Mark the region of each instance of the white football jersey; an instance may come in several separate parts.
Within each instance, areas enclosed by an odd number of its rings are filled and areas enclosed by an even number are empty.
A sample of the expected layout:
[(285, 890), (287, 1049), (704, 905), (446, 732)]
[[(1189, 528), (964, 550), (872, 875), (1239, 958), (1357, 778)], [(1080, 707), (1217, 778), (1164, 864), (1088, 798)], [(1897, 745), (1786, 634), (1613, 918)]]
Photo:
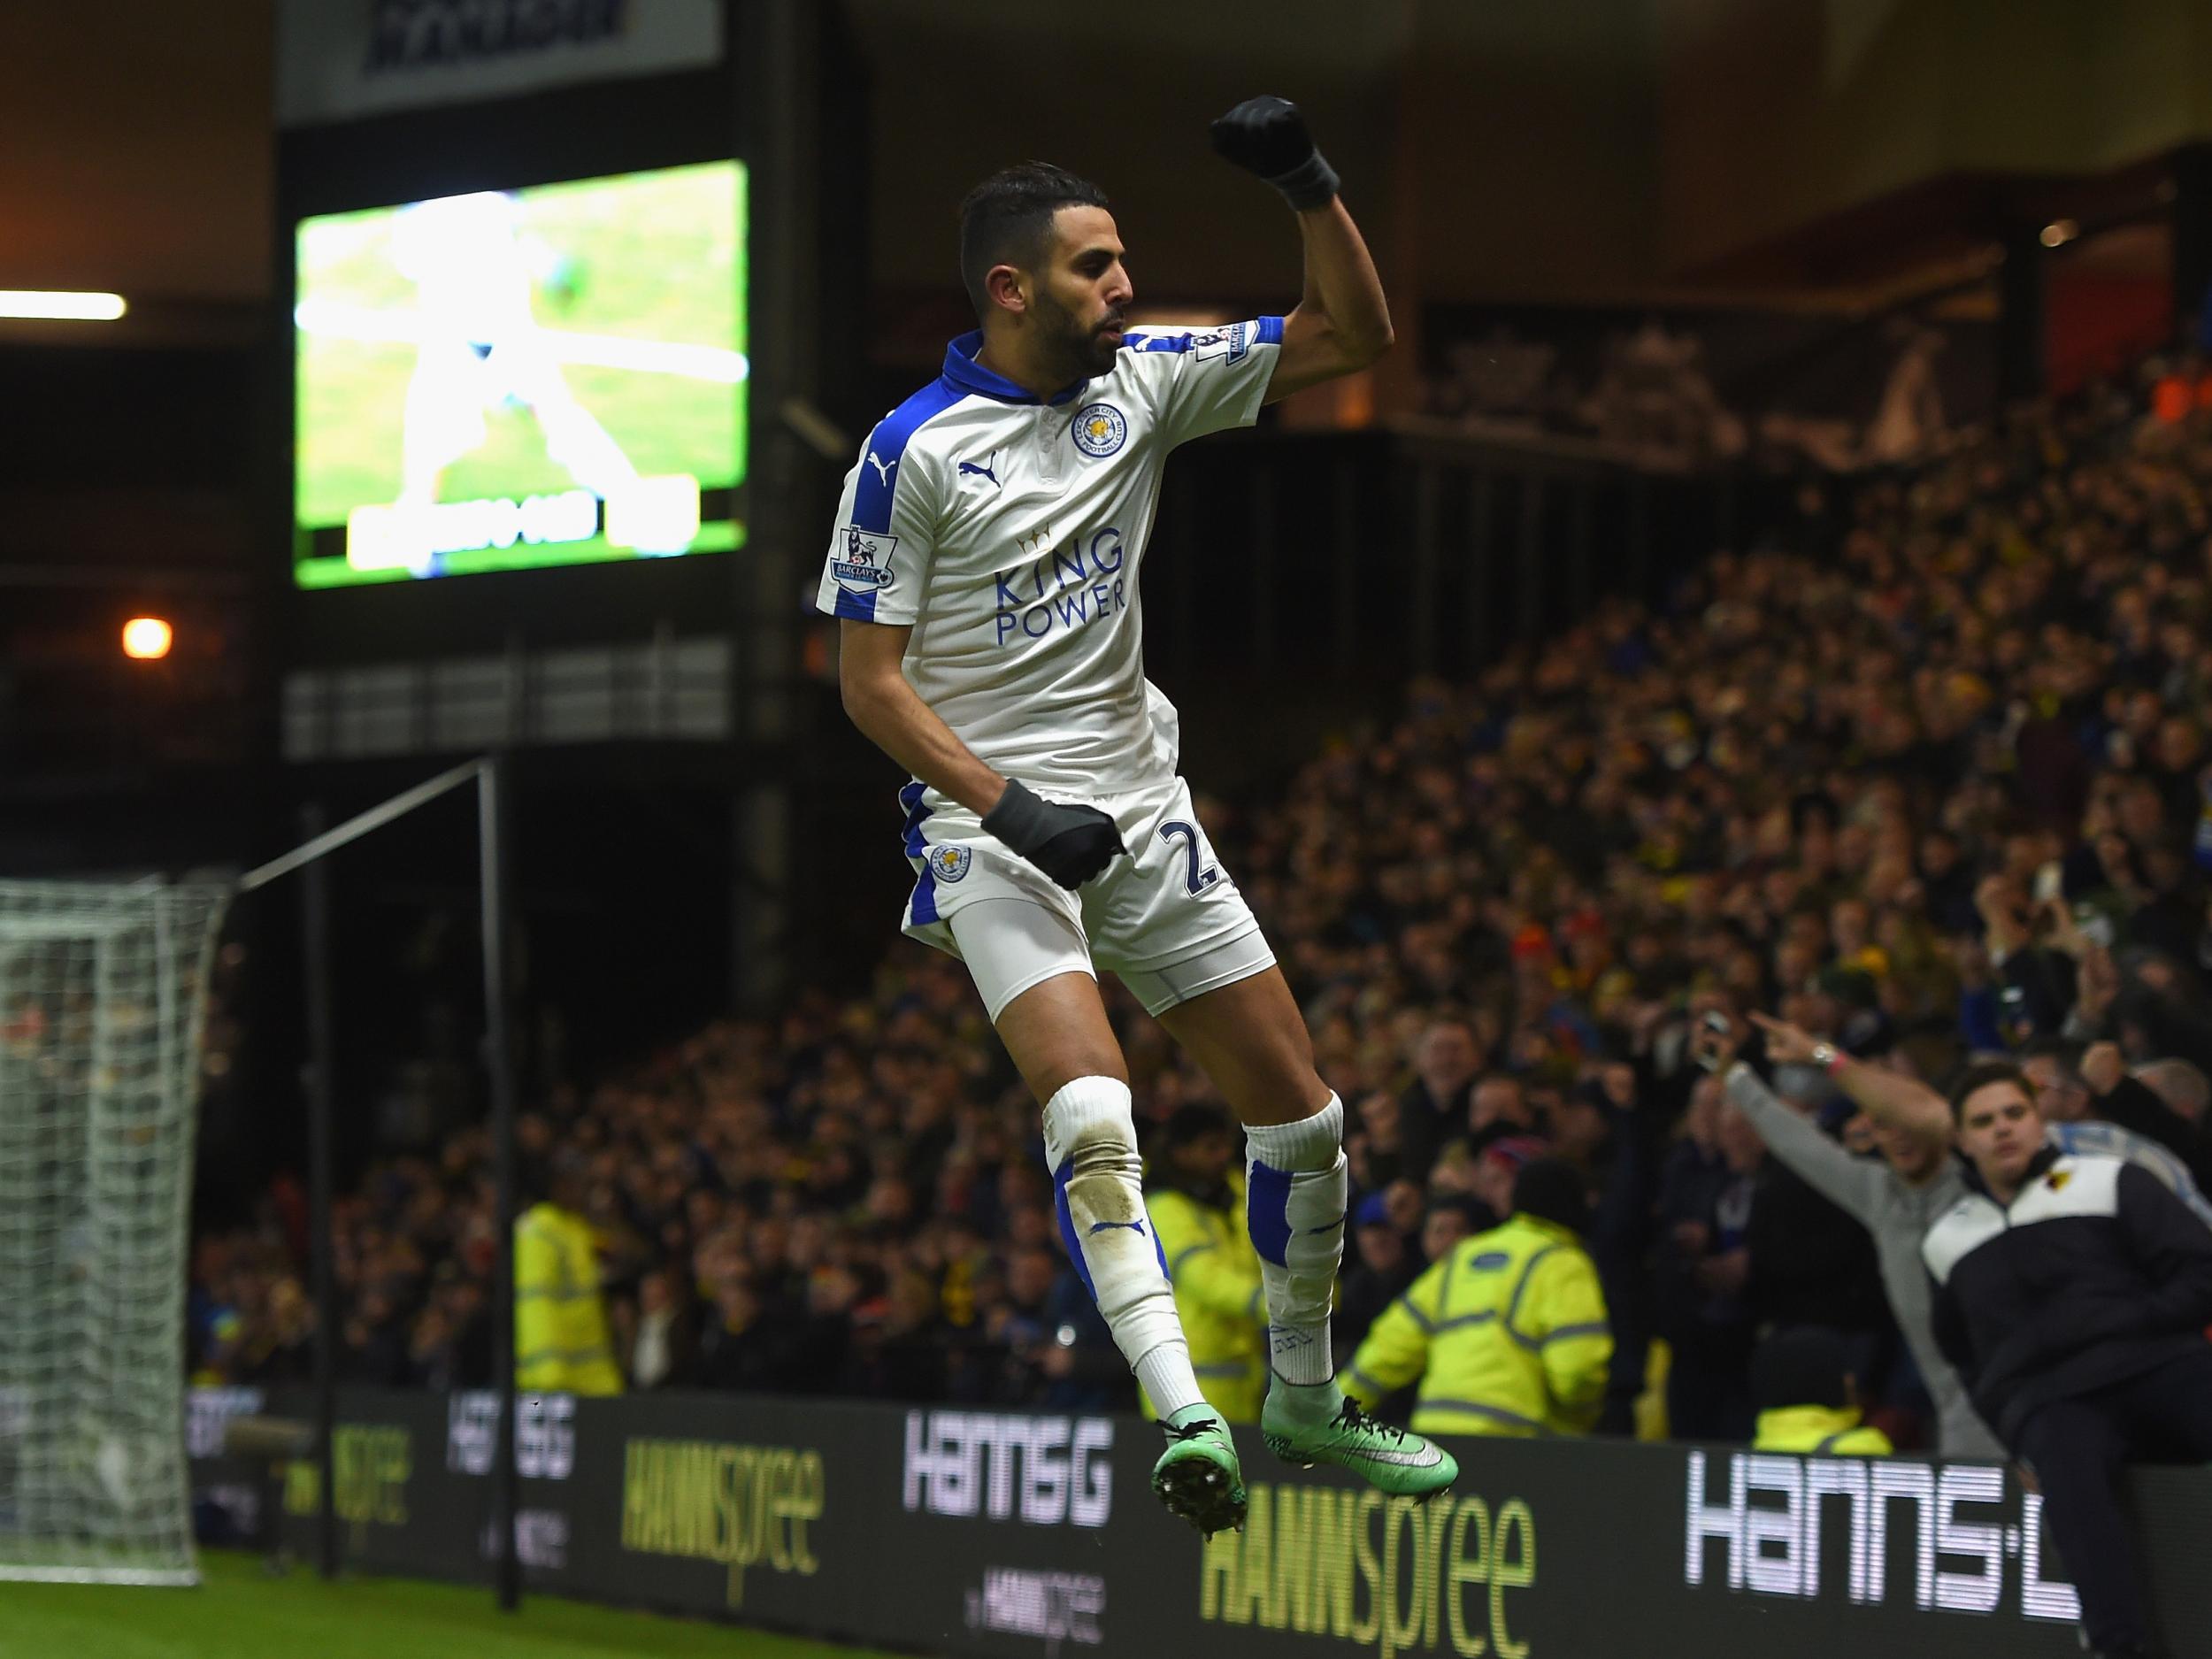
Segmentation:
[[(845, 487), (817, 604), (834, 617), (913, 626), (902, 667), (916, 692), (979, 757), (1001, 773), (1057, 797), (1126, 795), (1173, 776), (1178, 755), (1174, 710), (1142, 674), (1139, 577), (1168, 452), (1182, 442), (1256, 419), (1280, 350), (1283, 319), (1268, 317), (1187, 333), (1131, 333), (1110, 372), (1045, 402), (975, 362), (982, 335), (973, 332), (950, 343), (941, 375), (877, 425)], [(910, 785), (930, 811), (953, 804)]]

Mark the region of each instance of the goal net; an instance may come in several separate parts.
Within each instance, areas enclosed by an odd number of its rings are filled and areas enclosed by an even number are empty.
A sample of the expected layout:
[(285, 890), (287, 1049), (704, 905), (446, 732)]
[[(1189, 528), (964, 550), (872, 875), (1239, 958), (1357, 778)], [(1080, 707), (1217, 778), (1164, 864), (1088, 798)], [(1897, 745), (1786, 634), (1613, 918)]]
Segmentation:
[(0, 1578), (152, 1584), (196, 1582), (182, 1423), (184, 1260), (205, 987), (227, 888), (215, 884), (0, 882)]

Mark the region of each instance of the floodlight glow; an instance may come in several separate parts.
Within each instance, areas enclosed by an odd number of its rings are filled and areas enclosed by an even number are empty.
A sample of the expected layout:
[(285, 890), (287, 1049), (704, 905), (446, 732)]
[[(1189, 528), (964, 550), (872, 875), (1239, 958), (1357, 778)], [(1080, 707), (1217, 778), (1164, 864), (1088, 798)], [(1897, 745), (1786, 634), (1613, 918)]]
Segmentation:
[(164, 619), (152, 617), (138, 617), (126, 623), (122, 634), (123, 649), (127, 656), (136, 660), (155, 660), (167, 657), (173, 644), (173, 634), (171, 625)]
[(121, 318), (128, 309), (126, 301), (118, 294), (103, 292), (21, 290), (0, 290), (0, 318), (110, 321)]

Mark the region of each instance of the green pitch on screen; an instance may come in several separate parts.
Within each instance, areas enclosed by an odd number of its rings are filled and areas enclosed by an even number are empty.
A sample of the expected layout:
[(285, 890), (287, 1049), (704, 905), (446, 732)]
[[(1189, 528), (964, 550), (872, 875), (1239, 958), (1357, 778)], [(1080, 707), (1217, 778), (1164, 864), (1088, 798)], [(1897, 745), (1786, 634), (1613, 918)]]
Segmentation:
[[(611, 545), (613, 499), (626, 480), (692, 479), (700, 491), (733, 488), (744, 480), (747, 176), (741, 163), (725, 161), (310, 219), (297, 227), (296, 521), (302, 534), (295, 575), (303, 588), (639, 557), (640, 547)], [(581, 488), (609, 501), (601, 533), (579, 539), (464, 546), (415, 563), (361, 569), (343, 557), (344, 528), (357, 509), (438, 508), (465, 502), (553, 496)], [(657, 554), (721, 550), (742, 544), (742, 526), (711, 518), (643, 549)]]

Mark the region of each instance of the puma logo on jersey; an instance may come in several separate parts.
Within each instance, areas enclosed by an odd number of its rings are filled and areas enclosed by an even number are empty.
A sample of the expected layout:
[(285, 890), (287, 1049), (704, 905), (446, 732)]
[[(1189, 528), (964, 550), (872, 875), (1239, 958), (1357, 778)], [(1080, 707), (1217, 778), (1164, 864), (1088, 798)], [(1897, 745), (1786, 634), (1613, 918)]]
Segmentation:
[(964, 460), (958, 463), (958, 475), (978, 475), (989, 479), (995, 488), (1002, 488), (1002, 484), (996, 477), (995, 470), (995, 457), (998, 451), (995, 448), (987, 458), (987, 464), (979, 464)]
[(874, 451), (871, 450), (866, 457), (867, 463), (877, 469), (881, 482), (888, 486), (888, 472), (898, 464), (895, 459), (887, 464), (881, 461)]

